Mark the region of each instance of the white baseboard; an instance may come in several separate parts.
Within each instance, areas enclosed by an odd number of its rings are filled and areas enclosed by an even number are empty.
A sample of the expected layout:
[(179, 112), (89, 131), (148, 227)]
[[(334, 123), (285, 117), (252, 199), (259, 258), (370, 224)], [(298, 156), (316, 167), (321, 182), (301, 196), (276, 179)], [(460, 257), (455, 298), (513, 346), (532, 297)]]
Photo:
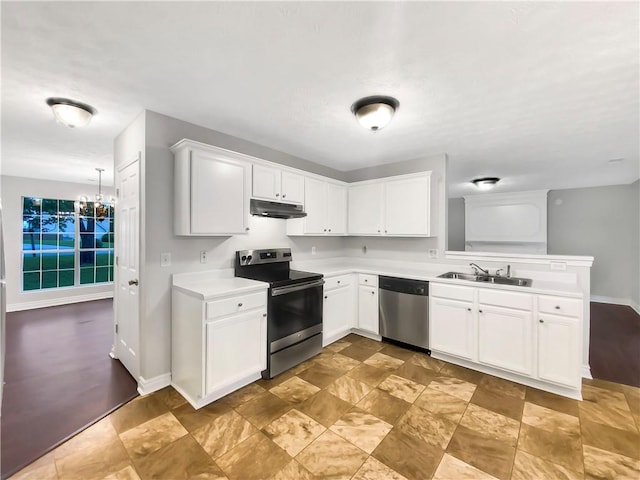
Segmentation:
[(587, 364), (582, 366), (582, 378), (593, 379), (590, 368), (590, 365)]
[(146, 379), (140, 375), (137, 389), (140, 395), (146, 395), (152, 393), (165, 387), (171, 385), (171, 373), (165, 373), (149, 379)]
[(625, 298), (621, 298), (602, 296), (592, 295), (590, 299), (593, 302), (611, 304), (624, 305), (629, 306), (633, 309), (640, 315), (640, 305), (631, 299)]
[(48, 299), (17, 303), (7, 304), (6, 311), (9, 312), (22, 311), (26, 310), (56, 306), (84, 302), (109, 298), (113, 298), (113, 291), (106, 292), (102, 292), (64, 297), (60, 297)]

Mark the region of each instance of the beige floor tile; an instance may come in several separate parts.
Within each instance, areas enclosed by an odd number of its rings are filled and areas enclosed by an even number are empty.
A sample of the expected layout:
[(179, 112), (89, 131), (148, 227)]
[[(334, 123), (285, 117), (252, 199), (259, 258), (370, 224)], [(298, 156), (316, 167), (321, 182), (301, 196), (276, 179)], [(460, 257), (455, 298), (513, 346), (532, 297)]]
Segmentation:
[(624, 393), (614, 391), (595, 387), (588, 385), (584, 385), (582, 391), (583, 397), (583, 401), (579, 403), (579, 408), (580, 418), (612, 427), (634, 432), (638, 432), (638, 428), (635, 424), (635, 420), (630, 410)]
[(321, 389), (297, 376), (295, 376), (277, 386), (270, 389), (269, 391), (273, 394), (290, 403), (297, 404), (302, 402), (316, 393)]
[(370, 339), (371, 338), (361, 337), (360, 341), (357, 343), (360, 347), (361, 346), (373, 349), (377, 351), (381, 350), (386, 344), (382, 342)]
[(431, 387), (427, 387), (414, 403), (414, 405), (456, 423), (458, 423), (466, 409), (468, 405), (468, 402)]
[(326, 346), (327, 349), (332, 351), (336, 353), (351, 345), (351, 343), (343, 339), (336, 341)]
[(217, 418), (231, 411), (232, 407), (221, 399), (205, 406), (197, 410), (187, 403), (171, 411), (173, 414), (189, 432), (191, 432), (211, 422)]
[(565, 480), (583, 480), (582, 474), (538, 457), (517, 449), (515, 458), (511, 480), (540, 480), (544, 479)]
[(369, 457), (358, 471), (352, 478), (352, 480), (408, 480), (404, 476), (393, 470), (373, 457)]
[(470, 403), (460, 422), (460, 425), (479, 432), (496, 440), (501, 441), (514, 447), (516, 446), (520, 427), (520, 422)]
[(594, 479), (621, 480), (623, 479), (636, 480), (640, 477), (640, 460), (631, 458), (586, 445), (582, 447), (584, 452), (585, 479)]
[(339, 419), (334, 425), (330, 427), (330, 430), (336, 433), (367, 453), (372, 453), (373, 451), (392, 428), (392, 425), (368, 413), (355, 410), (349, 412)]
[(397, 423), (397, 428), (406, 433), (420, 439), (424, 442), (438, 447), (443, 450), (446, 448), (456, 428), (456, 423), (450, 421), (443, 417), (437, 415), (413, 405), (401, 418)]
[(485, 375), (480, 382), (478, 386), (489, 390), (494, 391), (500, 394), (511, 396), (524, 400), (526, 392), (526, 387), (523, 385), (515, 383), (510, 381), (489, 375)]
[(249, 438), (221, 457), (216, 460), (216, 462), (224, 472), (230, 480), (261, 480), (273, 476), (283, 469), (291, 460), (291, 457), (284, 451), (260, 432)]
[(327, 387), (327, 391), (332, 394), (350, 404), (354, 405), (359, 402), (362, 398), (372, 390), (372, 387), (351, 377), (345, 375), (339, 378)]
[(355, 379), (365, 383), (373, 387), (376, 387), (390, 375), (389, 371), (377, 368), (363, 363), (357, 367), (349, 371), (347, 375)]
[(409, 350), (390, 344), (384, 344), (384, 348), (380, 349), (380, 353), (391, 356), (400, 360), (405, 361), (409, 360), (414, 354), (411, 350)]
[[(54, 452), (50, 452), (19, 471), (10, 477), (10, 480), (57, 480), (58, 478), (55, 463), (55, 457)], [(3, 441), (7, 441), (6, 437)]]
[(230, 450), (240, 443), (256, 433), (257, 429), (250, 423), (234, 411), (230, 411), (211, 422), (196, 430), (192, 434), (195, 439), (212, 458), (216, 459)]
[(314, 480), (317, 478), (295, 460), (292, 460), (281, 470), (272, 477), (271, 476), (270, 480)]
[(295, 459), (313, 474), (320, 477), (326, 477), (340, 479), (348, 479), (352, 477), (365, 461), (367, 457), (366, 453), (338, 435), (330, 431), (326, 431), (299, 454)]
[(525, 402), (522, 418), (522, 423), (544, 430), (551, 432), (559, 431), (571, 435), (580, 435), (580, 423), (579, 419), (571, 415), (566, 414), (534, 404), (529, 402)]
[(146, 456), (136, 460), (135, 465), (142, 479), (175, 480), (199, 479), (208, 480), (222, 480), (226, 478), (224, 474), (212, 459), (190, 435), (187, 435)]
[(294, 457), (321, 434), (327, 429), (325, 427), (300, 411), (293, 409), (288, 412), (265, 427), (263, 430), (266, 436), (280, 447), (286, 451), (290, 456)]
[(56, 459), (56, 467), (59, 478), (66, 480), (86, 480), (101, 479), (108, 475), (119, 471), (126, 467), (130, 462), (129, 457), (120, 439), (116, 438), (108, 441), (97, 444), (90, 448), (82, 448), (72, 453), (61, 458)]
[(373, 415), (393, 425), (409, 408), (411, 404), (376, 388), (364, 397), (360, 402), (356, 404), (356, 407)]
[(236, 408), (236, 411), (258, 428), (262, 428), (291, 409), (291, 404), (285, 401), (269, 392), (266, 392), (258, 396)]
[(321, 391), (296, 406), (297, 409), (311, 417), (326, 427), (330, 426), (352, 407), (352, 404), (348, 403), (324, 390)]
[(339, 353), (336, 353), (330, 357), (323, 358), (318, 360), (317, 363), (324, 366), (328, 367), (337, 371), (346, 372), (360, 365), (361, 362), (348, 356), (343, 355)]
[(315, 360), (313, 358), (304, 362), (295, 368), (286, 371), (282, 373), (271, 379), (266, 379), (262, 378), (254, 382), (266, 390), (268, 390), (280, 384), (296, 375), (298, 373), (315, 364)]
[(378, 386), (379, 389), (408, 402), (413, 403), (424, 390), (425, 386), (402, 377), (392, 374), (381, 383)]
[(228, 404), (233, 407), (237, 407), (258, 396), (264, 393), (266, 390), (261, 386), (256, 383), (252, 383), (224, 397), (219, 400)]
[(480, 386), (475, 391), (473, 396), (470, 402), (482, 407), (516, 420), (521, 421), (525, 400), (516, 396), (506, 395), (496, 390), (489, 390)]
[(504, 442), (495, 439), (481, 432), (467, 428), (463, 426), (458, 426), (451, 440), (447, 449), (447, 453), (501, 480), (507, 480), (510, 475), (515, 453), (515, 448)]
[(404, 362), (404, 361), (379, 352), (378, 352), (363, 361), (364, 363), (374, 367), (382, 369), (391, 371), (395, 370), (401, 366)]
[(128, 403), (114, 412), (109, 417), (113, 425), (118, 433), (122, 433), (127, 430), (135, 427), (143, 423), (167, 412), (169, 408), (159, 395), (148, 395), (143, 397), (139, 397)]
[(403, 432), (397, 428), (393, 428), (380, 444), (374, 451), (372, 456), (376, 459), (386, 465), (394, 471), (399, 473), (410, 480), (417, 480), (430, 479), (435, 471), (443, 455), (443, 451), (413, 436)]
[(168, 386), (154, 393), (154, 395), (159, 397), (167, 406), (171, 410), (176, 408), (188, 402), (187, 400), (171, 386)]
[(445, 362), (436, 359), (426, 354), (422, 353), (415, 353), (409, 360), (410, 363), (433, 371), (435, 372), (439, 372), (443, 366)]
[(118, 435), (109, 418), (110, 417), (106, 417), (86, 429), (73, 437), (55, 449), (52, 453), (55, 459), (61, 458), (67, 455), (75, 453), (81, 450), (91, 450), (118, 439)]
[(140, 480), (140, 477), (135, 469), (132, 465), (128, 465), (128, 466), (114, 473), (108, 475), (101, 480)]
[(324, 388), (344, 374), (343, 370), (337, 370), (334, 368), (329, 367), (318, 362), (311, 367), (296, 375), (303, 380), (312, 384), (320, 388)]
[(579, 409), (578, 407), (579, 401), (560, 396), (555, 394), (530, 387), (526, 387), (525, 401), (532, 403), (557, 411), (578, 417), (579, 415)]
[(407, 361), (396, 370), (393, 373), (398, 376), (402, 377), (422, 385), (427, 386), (439, 375), (436, 371), (416, 365), (410, 361)]
[(445, 454), (442, 459), (433, 477), (433, 480), (495, 480), (497, 478), (464, 462), (449, 454)]
[(460, 379), (477, 385), (481, 383), (485, 376), (483, 373), (463, 367), (449, 363), (445, 363), (441, 369), (439, 373)]
[(148, 421), (138, 426), (128, 430), (120, 435), (122, 442), (130, 456), (134, 460), (153, 452), (187, 434), (187, 431), (171, 412), (165, 414)]
[(361, 362), (367, 359), (376, 353), (379, 349), (374, 348), (366, 345), (361, 345), (359, 341), (341, 350), (340, 354)]
[(640, 434), (626, 430), (618, 429), (586, 420), (581, 420), (581, 425), (582, 441), (583, 445), (587, 445), (611, 452), (630, 457), (640, 459)]
[(461, 399), (466, 402), (470, 401), (477, 387), (475, 384), (454, 377), (446, 376), (439, 376), (430, 383), (429, 387), (440, 391)]
[(518, 449), (522, 450), (533, 455), (578, 472), (584, 472), (583, 463), (581, 439), (578, 435), (573, 436), (560, 432), (551, 432), (522, 424), (518, 441)]

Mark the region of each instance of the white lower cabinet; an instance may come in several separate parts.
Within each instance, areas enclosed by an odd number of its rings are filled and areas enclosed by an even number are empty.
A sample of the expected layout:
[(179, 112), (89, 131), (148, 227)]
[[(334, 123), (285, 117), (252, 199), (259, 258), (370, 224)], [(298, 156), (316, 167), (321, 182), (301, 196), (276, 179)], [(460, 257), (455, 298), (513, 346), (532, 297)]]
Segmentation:
[(252, 291), (235, 294), (215, 295), (205, 299), (190, 295), (174, 287), (172, 294), (172, 386), (185, 397), (194, 408), (199, 408), (260, 378), (262, 371), (266, 368), (267, 326), (267, 286)]
[(355, 307), (355, 288), (353, 284), (352, 275), (343, 275), (335, 277), (325, 277), (323, 311), (323, 346), (330, 344), (348, 334), (354, 325)]
[(445, 298), (431, 297), (430, 314), (430, 349), (440, 351), (466, 359), (471, 360), (475, 359), (475, 332), (473, 306), (472, 302), (456, 300)]
[(540, 313), (538, 320), (538, 375), (541, 379), (568, 386), (579, 387), (581, 380), (579, 360), (581, 356), (578, 348), (580, 335), (579, 318), (565, 317)]
[(358, 298), (358, 323), (357, 327), (362, 330), (378, 335), (379, 333), (379, 306), (378, 283), (378, 276), (361, 274), (359, 275)]

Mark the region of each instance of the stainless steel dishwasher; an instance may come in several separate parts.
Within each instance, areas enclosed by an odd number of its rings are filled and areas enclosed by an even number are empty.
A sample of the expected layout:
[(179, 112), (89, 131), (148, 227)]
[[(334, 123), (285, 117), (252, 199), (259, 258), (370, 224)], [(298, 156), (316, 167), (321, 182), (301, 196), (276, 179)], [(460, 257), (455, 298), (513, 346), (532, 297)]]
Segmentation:
[(385, 339), (393, 340), (424, 349), (429, 350), (429, 331), (428, 282), (423, 281), (384, 276), (379, 276), (379, 309), (380, 335)]

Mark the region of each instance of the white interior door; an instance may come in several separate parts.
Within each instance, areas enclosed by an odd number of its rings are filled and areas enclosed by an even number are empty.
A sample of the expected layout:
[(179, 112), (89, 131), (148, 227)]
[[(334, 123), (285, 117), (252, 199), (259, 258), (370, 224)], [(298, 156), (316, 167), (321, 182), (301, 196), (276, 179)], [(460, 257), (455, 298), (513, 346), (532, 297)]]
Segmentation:
[(118, 199), (116, 203), (116, 247), (115, 251), (117, 260), (116, 270), (115, 309), (116, 332), (115, 351), (116, 356), (137, 381), (139, 374), (139, 293), (140, 207), (140, 162), (137, 158), (135, 161), (116, 171), (116, 186), (118, 194)]

